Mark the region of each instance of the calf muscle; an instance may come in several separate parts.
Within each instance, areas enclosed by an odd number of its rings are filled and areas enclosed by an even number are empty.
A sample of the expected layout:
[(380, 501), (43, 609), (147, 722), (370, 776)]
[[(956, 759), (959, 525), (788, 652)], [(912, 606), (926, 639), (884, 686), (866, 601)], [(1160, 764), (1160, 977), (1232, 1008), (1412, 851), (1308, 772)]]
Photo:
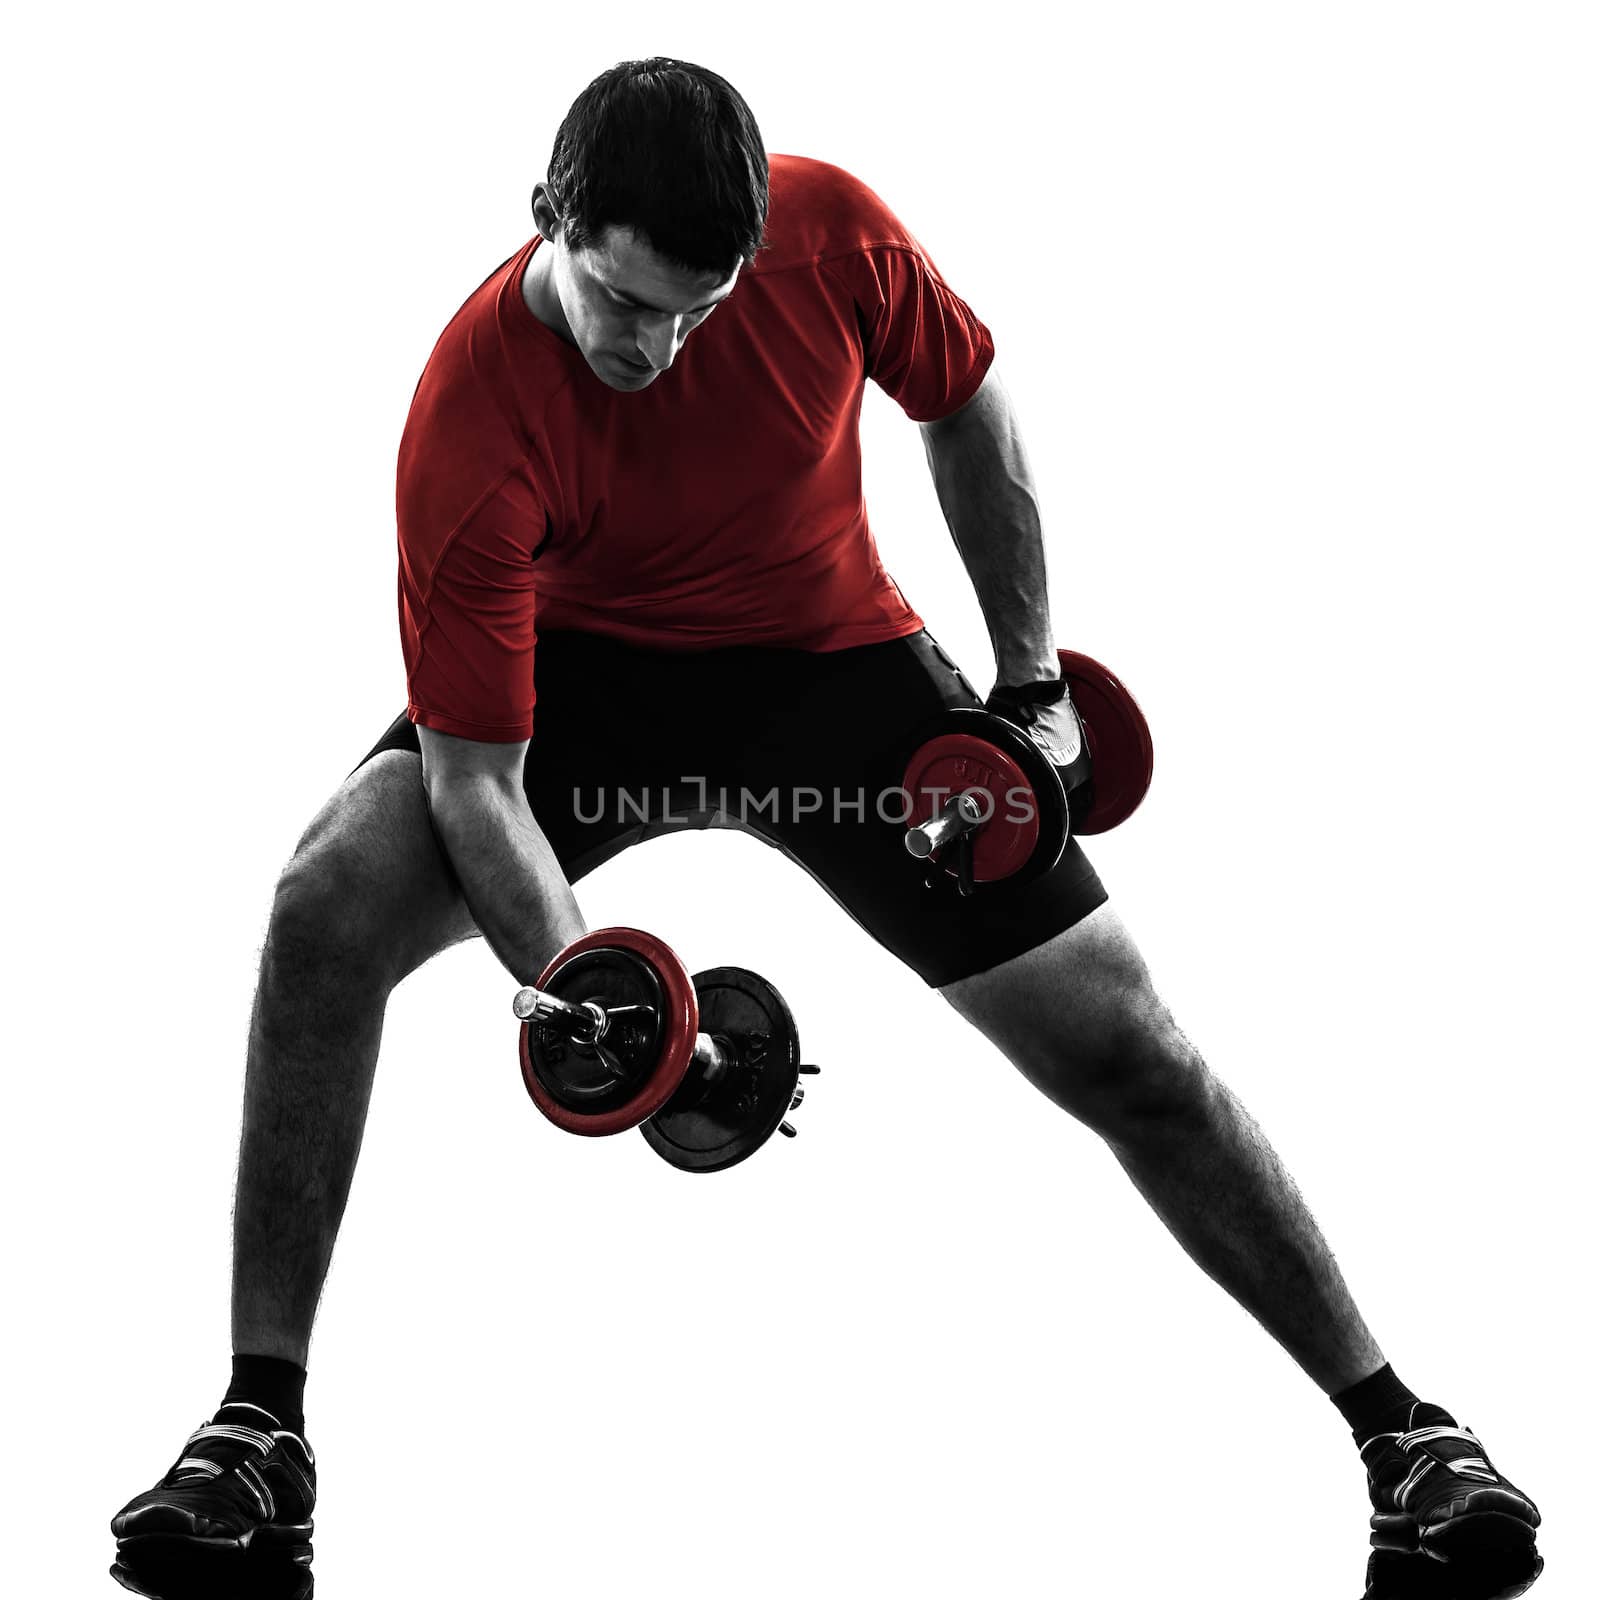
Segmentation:
[(271, 1355), (305, 1364), (312, 1325), (359, 1155), (388, 996), (397, 982), (439, 950), (473, 935), (474, 927), (427, 820), (418, 756), (392, 751), (357, 770), (308, 828), (275, 896), (250, 1023), (243, 1118), (234, 1217), (233, 1335), (236, 1353)]
[(1334, 1257), (1296, 1186), (1260, 1129), (1225, 1085), (1215, 1077), (1155, 995), (1142, 959), (1110, 907), (1103, 907), (1044, 946), (943, 990), (946, 999), (994, 1042), (1039, 1089), (1102, 1136), (1133, 1183), (1194, 1261), (1258, 1320), (1327, 1393), (1346, 1387), (1381, 1367), (1384, 1359), (1352, 1300)]

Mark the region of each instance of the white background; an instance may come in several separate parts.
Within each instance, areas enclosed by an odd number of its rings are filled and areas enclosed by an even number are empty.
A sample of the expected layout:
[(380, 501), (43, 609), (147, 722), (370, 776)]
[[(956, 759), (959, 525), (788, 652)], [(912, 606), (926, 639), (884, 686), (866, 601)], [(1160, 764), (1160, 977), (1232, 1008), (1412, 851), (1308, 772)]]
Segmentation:
[[(990, 326), (1029, 443), (1047, 524), (1057, 634), (1120, 669), (1157, 730), (1157, 780), (1144, 810), (1090, 851), (1182, 1024), (1261, 1121), (1301, 1183), (1399, 1374), (1466, 1420), (1547, 1514), (1545, 1597), (1592, 1592), (1591, 1154), (1595, 1116), (1592, 555), (1597, 526), (1596, 36), (1584, 5), (1292, 4), (698, 8), (515, 5), (56, 8), (7, 53), (8, 710), (6, 1584), (20, 1594), (110, 1594), (108, 1516), (160, 1473), (226, 1381), (229, 1220), (246, 1018), (272, 884), (301, 827), (403, 703), (391, 521), (394, 450), (418, 372), (455, 307), (532, 233), (526, 200), (571, 98), (615, 59), (668, 52), (715, 67), (746, 94), (770, 148), (837, 161), (882, 193)], [(441, 957), (394, 997), (366, 1147), (312, 1352), (309, 1427), (321, 1460), (319, 1594), (617, 1596), (1356, 1595), (1367, 1537), (1363, 1474), (1337, 1414), (1268, 1338), (1186, 1261), (1104, 1152), (772, 851), (724, 834), (654, 842), (582, 885), (587, 919), (651, 927), (696, 966), (751, 964), (788, 992), (818, 1078), (797, 1139), (713, 1179), (673, 1173), (635, 1137), (567, 1139), (533, 1113), (515, 1070), (510, 981), (481, 943)], [(933, 630), (982, 685), (992, 674), (981, 619), (941, 522), (915, 428), (874, 390), (865, 411), (868, 501), (885, 559)]]

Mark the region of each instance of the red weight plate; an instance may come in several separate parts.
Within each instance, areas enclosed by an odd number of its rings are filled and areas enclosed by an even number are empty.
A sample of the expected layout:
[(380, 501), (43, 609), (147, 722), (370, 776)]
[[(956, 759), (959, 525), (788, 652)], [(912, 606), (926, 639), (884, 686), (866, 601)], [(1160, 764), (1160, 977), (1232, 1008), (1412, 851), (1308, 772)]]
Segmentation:
[(1091, 757), (1092, 807), (1074, 830), (1080, 834), (1099, 834), (1117, 826), (1135, 811), (1149, 789), (1153, 773), (1153, 745), (1147, 721), (1133, 696), (1113, 673), (1093, 659), (1076, 651), (1058, 650), (1062, 674), (1068, 680), (1071, 697), (1083, 721)]
[(649, 965), (659, 983), (664, 1000), (661, 1053), (647, 1080), (628, 1103), (599, 1114), (575, 1111), (559, 1103), (538, 1080), (529, 1057), (528, 1022), (521, 1024), (519, 1052), (525, 1086), (540, 1111), (553, 1123), (567, 1131), (584, 1135), (610, 1135), (636, 1126), (663, 1108), (684, 1078), (693, 1054), (699, 1026), (698, 1007), (692, 982), (682, 961), (666, 943), (641, 929), (611, 927), (590, 932), (563, 949), (539, 976), (536, 987), (546, 988), (570, 959), (586, 952), (604, 949), (619, 949)]
[[(1015, 875), (1031, 858), (1039, 842), (1040, 826), (1036, 790), (1021, 766), (1008, 753), (981, 737), (955, 732), (937, 735), (918, 747), (908, 763), (902, 785), (912, 798), (908, 826), (918, 826), (932, 819), (953, 796), (976, 788), (990, 795), (989, 819), (977, 830), (973, 843), (973, 881), (990, 882)], [(954, 860), (952, 850), (941, 851), (941, 861)]]

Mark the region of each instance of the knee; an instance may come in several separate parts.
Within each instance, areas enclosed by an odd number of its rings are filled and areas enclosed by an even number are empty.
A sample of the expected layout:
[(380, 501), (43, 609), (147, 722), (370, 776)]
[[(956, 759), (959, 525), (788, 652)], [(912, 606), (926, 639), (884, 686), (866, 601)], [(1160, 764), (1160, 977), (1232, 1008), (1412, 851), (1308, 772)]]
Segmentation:
[(1024, 1071), (1049, 1097), (1115, 1145), (1191, 1135), (1208, 1124), (1217, 1087), (1206, 1064), (1166, 1009), (1153, 995), (1147, 995), (1065, 1036), (1043, 1041)]
[(303, 843), (279, 878), (273, 901), (263, 965), (264, 977), (299, 990), (360, 982), (391, 987), (398, 929), (383, 905), (383, 875), (379, 865), (367, 859), (358, 846), (334, 832)]

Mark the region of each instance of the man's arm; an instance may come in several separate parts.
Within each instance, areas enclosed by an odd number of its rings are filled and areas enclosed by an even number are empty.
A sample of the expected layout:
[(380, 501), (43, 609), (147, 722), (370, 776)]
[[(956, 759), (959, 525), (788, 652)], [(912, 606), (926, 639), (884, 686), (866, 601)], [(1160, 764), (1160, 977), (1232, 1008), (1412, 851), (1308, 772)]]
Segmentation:
[(425, 788), (432, 819), (480, 930), (517, 982), (530, 986), (557, 951), (587, 931), (575, 898), (550, 844), (532, 814), (523, 787), (523, 766), (529, 742), (506, 744), (473, 741), (418, 726)]
[(1049, 613), (1040, 518), (1031, 472), (1011, 404), (992, 366), (974, 396), (953, 415), (920, 426), (939, 501), (984, 614), (996, 660), (998, 683), (1016, 685), (1058, 677), (1060, 671)]

